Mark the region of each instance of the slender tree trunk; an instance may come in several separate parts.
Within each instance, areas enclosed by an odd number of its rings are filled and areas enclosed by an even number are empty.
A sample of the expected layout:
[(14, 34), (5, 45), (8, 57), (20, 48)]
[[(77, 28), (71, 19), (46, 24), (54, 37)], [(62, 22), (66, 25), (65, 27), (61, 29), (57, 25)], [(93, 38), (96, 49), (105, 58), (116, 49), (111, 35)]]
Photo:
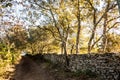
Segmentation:
[(74, 43), (71, 47), (70, 53), (73, 54), (74, 45)]
[(63, 54), (63, 50), (64, 50), (63, 46), (64, 46), (62, 41), (61, 46), (61, 54)]
[(93, 28), (92, 33), (90, 39), (88, 43), (88, 53), (90, 54), (92, 49), (91, 44), (92, 46), (92, 42), (94, 38), (97, 25), (96, 24), (96, 10), (94, 8), (93, 19)]
[(64, 47), (64, 51), (65, 59), (65, 64), (67, 68), (69, 65), (69, 61), (67, 53), (66, 42), (63, 43)]
[(76, 39), (76, 54), (80, 53), (79, 52), (79, 43), (80, 35), (81, 27), (80, 14), (80, 3), (79, 2), (81, 1), (78, 0), (78, 13), (77, 17), (78, 21), (78, 26)]
[[(95, 7), (93, 5), (90, 0), (87, 0), (88, 3), (90, 4), (92, 9), (93, 9), (93, 30), (92, 30), (92, 33), (91, 35), (88, 43), (88, 53), (91, 53), (91, 50), (94, 48), (94, 46), (101, 39), (99, 38), (96, 42), (92, 44), (95, 35), (96, 28), (99, 23), (103, 18), (105, 16), (106, 12), (108, 12), (109, 10), (113, 9), (116, 5), (109, 7), (110, 8), (103, 13), (103, 15), (98, 20), (96, 20), (97, 17), (96, 17), (96, 10)], [(107, 0), (110, 1), (110, 0)], [(120, 1), (120, 0), (117, 0)], [(120, 3), (120, 2), (119, 3)], [(101, 37), (102, 38), (102, 37)]]
[(67, 36), (65, 41), (64, 39), (60, 31), (60, 30), (59, 26), (58, 26), (55, 18), (53, 13), (51, 9), (50, 8), (50, 12), (52, 16), (54, 23), (54, 25), (57, 30), (60, 37), (62, 44), (63, 42), (64, 53), (65, 59), (65, 63), (66, 67), (69, 66), (69, 60), (67, 54), (66, 46)]
[(106, 42), (107, 42), (106, 38), (107, 40), (106, 35), (106, 30), (107, 24), (106, 26), (107, 17), (107, 13), (104, 18), (104, 22), (103, 31), (103, 41), (102, 46), (103, 44), (103, 50), (102, 48), (103, 51), (101, 52), (105, 53), (106, 51)]
[(102, 45), (103, 49), (102, 48), (103, 51), (101, 52), (105, 53), (106, 52), (107, 42), (106, 29), (107, 31), (107, 11), (109, 7), (109, 1), (106, 8), (106, 12), (104, 16), (104, 20), (103, 33), (103, 44), (102, 42), (103, 47)]
[(91, 53), (92, 47), (91, 48), (92, 42), (93, 41), (95, 34), (96, 28), (95, 26), (92, 32), (92, 34), (88, 43), (88, 53)]
[(117, 0), (118, 8), (120, 14), (120, 0)]

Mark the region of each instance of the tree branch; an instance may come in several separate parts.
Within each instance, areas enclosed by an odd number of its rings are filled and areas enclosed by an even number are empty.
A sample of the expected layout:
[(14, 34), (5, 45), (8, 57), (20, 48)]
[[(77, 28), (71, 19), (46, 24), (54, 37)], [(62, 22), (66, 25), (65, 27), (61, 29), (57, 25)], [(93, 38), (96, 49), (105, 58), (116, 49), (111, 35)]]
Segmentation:
[[(117, 24), (120, 23), (120, 22), (117, 22), (113, 24), (106, 32), (107, 34), (110, 30), (111, 29)], [(92, 48), (93, 48), (95, 44), (99, 41), (100, 41), (100, 40), (104, 35), (103, 34), (98, 38), (100, 39), (96, 40), (92, 46)]]

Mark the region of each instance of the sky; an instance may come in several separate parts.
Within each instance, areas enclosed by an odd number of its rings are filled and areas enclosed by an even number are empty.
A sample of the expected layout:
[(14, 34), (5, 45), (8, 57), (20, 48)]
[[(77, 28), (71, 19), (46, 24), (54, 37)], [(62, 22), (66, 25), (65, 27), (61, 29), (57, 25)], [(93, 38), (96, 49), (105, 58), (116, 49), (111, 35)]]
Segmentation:
[[(44, 23), (42, 22), (46, 20), (45, 19), (43, 15), (39, 15), (35, 17), (36, 16), (31, 16), (31, 18), (28, 18), (28, 15), (31, 14), (35, 13), (40, 14), (40, 11), (37, 11), (37, 7), (36, 10), (32, 9), (30, 3), (26, 0), (13, 0), (12, 3), (13, 3), (12, 7), (8, 7), (2, 10), (3, 14), (4, 12), (6, 16), (5, 16), (1, 18), (0, 19), (0, 23), (4, 22), (2, 21), (7, 21), (12, 22), (13, 25), (18, 24), (22, 25), (27, 29), (29, 29), (27, 28), (33, 24), (32, 22), (31, 24), (32, 20), (34, 22), (34, 25), (41, 25)], [(99, 7), (98, 5), (97, 8), (99, 10), (101, 10), (104, 5), (104, 2), (101, 0)], [(119, 34), (120, 34), (120, 27), (117, 29), (112, 29), (111, 32), (115, 32)], [(102, 30), (100, 29), (96, 32), (101, 35), (102, 31), (101, 33)], [(7, 25), (6, 28), (8, 28)], [(4, 33), (3, 30), (2, 32)]]
[[(29, 16), (30, 12), (33, 12), (31, 13), (32, 15), (34, 11), (35, 13), (35, 10), (32, 9), (31, 6), (28, 1), (24, 0), (13, 0), (12, 3), (13, 3), (12, 7), (8, 7), (2, 10), (2, 12), (3, 12), (7, 15), (5, 18), (5, 16), (1, 19), (5, 21), (5, 20), (9, 21), (7, 20), (12, 21), (14, 20), (14, 22), (12, 23), (17, 24), (15, 22), (17, 21), (18, 24), (18, 21), (22, 23), (23, 25), (23, 22), (25, 26), (29, 25), (33, 25), (31, 24), (32, 21), (36, 21), (35, 25), (40, 25), (40, 23), (41, 19), (38, 19), (33, 16), (34, 17), (28, 18), (28, 14)], [(13, 16), (13, 19), (10, 17)], [(38, 14), (40, 13), (36, 11), (38, 13)], [(29, 22), (30, 20), (31, 22)]]

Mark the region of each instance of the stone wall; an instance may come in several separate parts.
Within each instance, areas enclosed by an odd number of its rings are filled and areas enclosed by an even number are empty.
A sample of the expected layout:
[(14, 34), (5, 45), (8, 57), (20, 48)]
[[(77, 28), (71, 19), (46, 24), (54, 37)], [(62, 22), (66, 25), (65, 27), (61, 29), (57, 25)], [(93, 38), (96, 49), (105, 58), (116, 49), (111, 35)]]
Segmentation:
[[(102, 80), (120, 80), (120, 57), (114, 53), (107, 53), (105, 54), (94, 54), (90, 55), (86, 54), (78, 55), (68, 55), (70, 63), (69, 68), (72, 71), (83, 70), (81, 71), (88, 70), (92, 70), (90, 71), (94, 72), (100, 76), (98, 77)], [(64, 63), (65, 62), (64, 57), (63, 55), (51, 54), (47, 54), (43, 56), (46, 58), (44, 59), (47, 59), (51, 61), (56, 64), (56, 63), (61, 64), (62, 67)]]

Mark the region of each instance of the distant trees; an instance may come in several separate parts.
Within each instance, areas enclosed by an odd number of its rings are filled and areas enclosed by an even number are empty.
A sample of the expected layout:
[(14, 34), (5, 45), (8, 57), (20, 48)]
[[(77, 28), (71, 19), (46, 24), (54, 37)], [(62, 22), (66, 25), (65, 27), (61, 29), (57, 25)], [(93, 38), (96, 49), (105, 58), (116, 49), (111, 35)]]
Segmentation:
[[(60, 41), (59, 39), (60, 43), (61, 41), (61, 49), (63, 50), (60, 50), (64, 53), (66, 62), (66, 66), (70, 65), (69, 64), (67, 54), (67, 41), (69, 33), (70, 27), (70, 20), (71, 22), (70, 18), (70, 14), (65, 7), (67, 7), (66, 3), (64, 2), (66, 1), (60, 1), (59, 4), (57, 11), (54, 11), (54, 7), (55, 7), (54, 5), (52, 9), (51, 7), (50, 10), (49, 10), (51, 14), (54, 25), (54, 26), (56, 29), (59, 36)], [(51, 6), (53, 4), (51, 3), (55, 4), (49, 0), (48, 2)], [(58, 19), (55, 18), (55, 15), (57, 15)]]
[[(60, 52), (66, 56), (70, 53), (79, 53), (84, 48), (84, 50), (88, 53), (96, 52), (99, 47), (98, 48), (100, 42), (102, 48), (103, 49), (101, 49), (103, 53), (107, 52), (107, 48), (108, 36), (111, 32), (111, 30), (119, 26), (119, 17), (116, 5), (117, 5), (115, 1), (111, 0), (96, 0), (98, 1), (92, 0), (24, 0), (24, 4), (20, 4), (23, 2), (16, 2), (16, 4), (18, 4), (24, 8), (20, 11), (21, 16), (18, 17), (14, 15), (11, 14), (13, 13), (9, 11), (13, 10), (14, 11), (11, 7), (15, 5), (11, 2), (9, 3), (13, 4), (11, 6), (6, 4), (0, 4), (3, 6), (7, 5), (9, 7), (5, 8), (1, 7), (1, 11), (5, 14), (0, 14), (1, 20), (1, 26), (5, 26), (6, 20), (2, 18), (5, 17), (9, 18), (11, 22), (9, 23), (7, 27), (14, 27), (10, 28), (11, 30), (6, 30), (7, 35), (11, 40), (13, 45), (14, 42), (14, 44), (16, 49), (20, 48), (23, 49), (26, 47), (32, 52), (30, 53), (44, 53), (56, 51), (56, 52)], [(24, 26), (24, 30), (15, 32), (17, 31), (12, 30), (17, 23), (19, 19), (24, 21), (20, 21)], [(35, 28), (34, 29), (31, 27), (35, 26)], [(5, 1), (4, 0), (1, 2), (3, 3)], [(19, 30), (21, 30), (20, 27)], [(52, 49), (57, 49), (55, 50)]]
[(58, 46), (57, 48), (58, 44), (56, 41), (55, 42), (52, 36), (48, 30), (47, 31), (45, 27), (33, 27), (29, 29), (29, 35), (30, 35), (28, 39), (27, 40), (28, 45), (27, 43), (27, 48), (29, 51), (30, 49), (32, 54), (39, 53), (47, 53), (52, 52), (56, 50), (57, 52)]
[[(109, 0), (104, 3), (106, 5), (103, 7), (103, 11), (102, 9), (101, 11), (94, 7), (95, 6), (98, 4), (96, 2), (96, 5), (93, 1), (93, 3), (88, 0), (87, 0), (89, 4), (90, 4), (93, 11), (93, 15), (92, 13), (93, 17), (93, 27), (91, 36), (88, 43), (88, 53), (91, 53), (91, 51), (94, 47), (96, 44), (97, 43), (101, 40), (101, 37), (103, 39), (103, 43), (102, 43), (104, 47), (103, 48), (103, 52), (105, 52), (106, 38), (105, 37), (107, 36), (105, 36), (108, 31), (106, 30), (108, 25), (108, 22), (111, 21), (116, 20), (118, 19), (116, 18), (114, 19), (113, 17), (113, 20), (110, 19), (111, 20), (109, 20), (110, 17), (109, 15), (109, 18), (107, 17), (107, 13), (111, 11), (109, 10), (113, 11), (111, 10), (114, 9), (116, 6), (115, 2), (114, 4), (111, 0)], [(103, 31), (103, 35), (96, 40), (95, 41), (95, 36), (97, 28), (99, 28), (101, 23), (102, 24), (104, 25)], [(112, 27), (113, 28), (115, 25), (112, 26)], [(99, 16), (100, 17), (97, 16), (98, 14)], [(104, 18), (104, 22), (103, 20)]]
[(106, 52), (119, 52), (120, 50), (119, 48), (120, 46), (119, 42), (120, 44), (119, 38), (120, 40), (120, 36), (116, 35), (114, 32), (110, 34), (107, 34), (107, 41), (106, 48)]

